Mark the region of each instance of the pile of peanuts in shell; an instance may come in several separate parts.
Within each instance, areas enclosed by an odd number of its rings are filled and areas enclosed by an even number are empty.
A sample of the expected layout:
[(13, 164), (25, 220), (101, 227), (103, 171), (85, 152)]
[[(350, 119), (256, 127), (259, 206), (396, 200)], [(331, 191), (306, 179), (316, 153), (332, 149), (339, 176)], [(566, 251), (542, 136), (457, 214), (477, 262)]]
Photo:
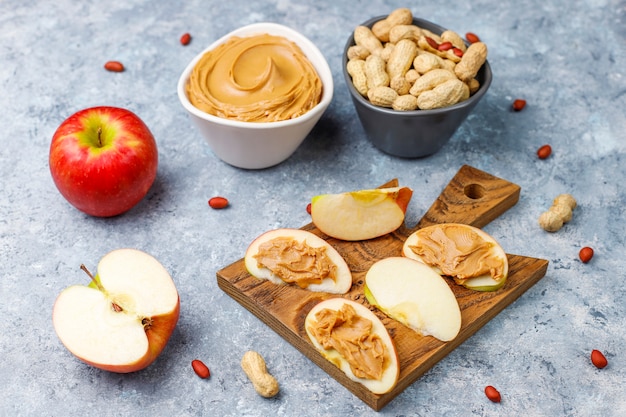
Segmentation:
[(474, 41), (468, 46), (457, 32), (446, 30), (440, 35), (414, 25), (412, 12), (406, 8), (400, 8), (391, 12), (385, 19), (378, 21), (371, 28), (361, 25), (354, 29), (354, 44), (347, 51), (347, 71), (356, 90), (375, 105), (400, 111), (425, 110), (447, 107), (466, 100), (479, 89), (480, 85), (475, 77), (487, 58), (487, 46), (478, 39), (470, 39)]

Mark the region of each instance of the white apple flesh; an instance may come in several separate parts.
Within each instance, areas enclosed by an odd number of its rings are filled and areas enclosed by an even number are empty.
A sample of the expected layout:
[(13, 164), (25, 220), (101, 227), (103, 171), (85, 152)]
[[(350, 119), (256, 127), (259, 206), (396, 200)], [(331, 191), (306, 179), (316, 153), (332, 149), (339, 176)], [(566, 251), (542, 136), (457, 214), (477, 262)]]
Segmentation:
[[(314, 306), (307, 315), (305, 321), (305, 328), (308, 336), (315, 348), (329, 361), (335, 365), (345, 373), (348, 378), (365, 386), (367, 389), (376, 394), (382, 394), (391, 390), (395, 385), (399, 376), (399, 362), (395, 345), (388, 332), (379, 318), (366, 307), (361, 304), (342, 298), (332, 298), (321, 302)], [(310, 330), (310, 326), (316, 322), (315, 314), (324, 309), (328, 309), (336, 311), (341, 310), (344, 304), (350, 304), (355, 310), (358, 315), (372, 322), (372, 328), (371, 333), (377, 335), (381, 340), (385, 346), (388, 357), (387, 367), (384, 370), (381, 379), (374, 379), (362, 378), (355, 376), (351, 369), (349, 362), (335, 349), (325, 349)]]
[(364, 292), (368, 301), (390, 317), (394, 319), (425, 336), (432, 336), (442, 341), (449, 341), (454, 339), (459, 333), (461, 326), (461, 311), (455, 296), (446, 281), (425, 264), (405, 257), (389, 257), (376, 262), (371, 266), (366, 275)]
[(336, 267), (336, 275), (334, 280), (329, 277), (322, 280), (322, 282), (308, 285), (306, 289), (310, 291), (344, 294), (349, 291), (352, 285), (352, 275), (350, 270), (343, 257), (338, 253), (336, 249), (323, 239), (313, 233), (300, 229), (281, 228), (265, 232), (254, 240), (247, 249), (244, 258), (245, 267), (250, 274), (255, 277), (261, 279), (266, 279), (276, 284), (285, 285), (286, 283), (282, 278), (263, 265), (260, 265), (255, 257), (259, 252), (259, 248), (262, 244), (277, 238), (287, 238), (292, 239), (298, 242), (303, 242), (307, 245), (313, 248), (325, 248), (325, 253)]
[(311, 204), (311, 213), (312, 221), (318, 229), (327, 235), (340, 240), (353, 241), (372, 239), (390, 233), (397, 229), (403, 224), (408, 204), (412, 196), (412, 190), (407, 187), (392, 187), (385, 188), (362, 190), (336, 194), (326, 194), (313, 197)]
[(106, 254), (98, 264), (98, 272), (90, 286), (72, 285), (60, 293), (54, 305), (52, 318), (55, 330), (63, 345), (74, 355), (86, 363), (104, 370), (121, 373), (138, 371), (153, 363), (166, 345), (178, 321), (180, 306), (179, 296), (174, 283), (168, 272), (156, 259), (144, 252), (133, 249), (119, 249)]

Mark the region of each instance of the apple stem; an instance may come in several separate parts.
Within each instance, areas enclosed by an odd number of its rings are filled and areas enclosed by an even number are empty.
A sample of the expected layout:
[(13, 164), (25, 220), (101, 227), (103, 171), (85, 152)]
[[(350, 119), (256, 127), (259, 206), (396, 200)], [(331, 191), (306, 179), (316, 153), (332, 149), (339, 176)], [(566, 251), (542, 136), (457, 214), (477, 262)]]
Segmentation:
[(84, 264), (81, 264), (80, 269), (84, 271), (90, 278), (95, 285), (97, 286), (100, 291), (104, 292), (104, 289), (101, 284), (97, 281), (93, 275), (87, 268)]
[(100, 147), (102, 147), (102, 128), (103, 127), (99, 126), (97, 131), (98, 145)]
[[(87, 268), (84, 264), (81, 264), (80, 269), (84, 271), (90, 278), (100, 291), (104, 293), (105, 291), (104, 287), (97, 281), (93, 275)], [(114, 311), (119, 312), (123, 311), (123, 310), (118, 304), (114, 303), (112, 303), (112, 307)]]

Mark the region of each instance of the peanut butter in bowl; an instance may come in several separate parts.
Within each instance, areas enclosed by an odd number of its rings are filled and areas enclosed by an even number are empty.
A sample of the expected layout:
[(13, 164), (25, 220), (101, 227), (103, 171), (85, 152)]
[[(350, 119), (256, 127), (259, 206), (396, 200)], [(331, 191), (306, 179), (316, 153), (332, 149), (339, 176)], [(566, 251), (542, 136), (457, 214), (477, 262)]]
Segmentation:
[(179, 100), (215, 155), (225, 162), (235, 167), (247, 169), (264, 169), (278, 164), (290, 157), (310, 133), (332, 101), (334, 89), (332, 73), (326, 59), (313, 42), (295, 30), (280, 24), (266, 22), (243, 26), (223, 36), (194, 57), (181, 74), (177, 86)]
[(214, 49), (205, 53), (195, 65), (186, 88), (189, 99), (194, 106), (203, 111), (219, 117), (247, 122), (272, 122), (293, 119), (309, 111), (320, 102), (322, 94), (322, 82), (315, 69), (298, 45), (284, 37), (265, 33), (257, 35), (245, 37), (234, 36)]

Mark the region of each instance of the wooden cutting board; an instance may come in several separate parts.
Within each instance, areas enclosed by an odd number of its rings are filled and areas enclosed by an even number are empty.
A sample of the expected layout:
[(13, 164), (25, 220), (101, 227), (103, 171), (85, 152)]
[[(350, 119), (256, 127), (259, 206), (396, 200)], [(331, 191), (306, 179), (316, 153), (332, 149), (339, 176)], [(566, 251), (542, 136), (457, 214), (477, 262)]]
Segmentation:
[[(507, 254), (509, 263), (509, 276), (504, 287), (494, 292), (479, 292), (466, 289), (447, 280), (459, 303), (462, 314), (462, 325), (459, 335), (451, 342), (442, 342), (430, 336), (424, 337), (383, 314), (368, 304), (363, 294), (363, 285), (366, 272), (373, 263), (383, 258), (400, 255), (402, 246), (407, 236), (419, 228), (433, 224), (448, 222), (462, 223), (482, 228), (517, 203), (520, 192), (519, 186), (472, 167), (465, 165), (460, 169), (413, 230), (403, 226), (395, 232), (375, 239), (357, 242), (341, 241), (324, 235), (311, 224), (301, 227), (327, 240), (345, 259), (353, 274), (353, 287), (344, 297), (367, 305), (381, 319), (395, 342), (400, 362), (401, 371), (398, 382), (393, 390), (383, 395), (375, 395), (359, 384), (350, 380), (336, 367), (317, 352), (307, 337), (304, 327), (304, 320), (310, 309), (320, 301), (337, 295), (310, 292), (294, 286), (278, 286), (266, 280), (260, 280), (248, 274), (242, 259), (218, 271), (217, 276), (218, 286), (374, 410), (379, 410), (443, 358), (519, 297), (546, 274), (548, 264), (547, 260)], [(398, 180), (393, 180), (383, 186), (397, 186)]]

